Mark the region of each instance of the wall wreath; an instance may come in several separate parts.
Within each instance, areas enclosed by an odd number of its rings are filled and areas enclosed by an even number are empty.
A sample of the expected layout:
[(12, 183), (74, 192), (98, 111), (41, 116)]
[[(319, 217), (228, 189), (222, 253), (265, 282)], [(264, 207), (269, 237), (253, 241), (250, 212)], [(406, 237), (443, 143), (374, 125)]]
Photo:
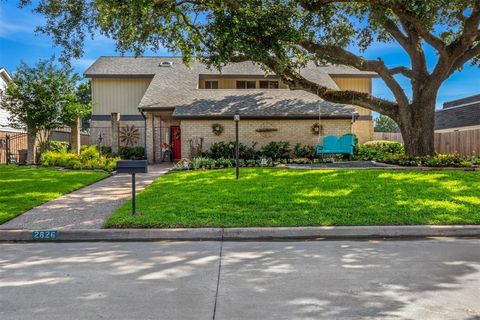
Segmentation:
[(219, 136), (223, 133), (224, 129), (224, 128), (221, 124), (215, 123), (213, 124), (212, 125), (212, 132), (217, 136)]
[(318, 123), (316, 123), (311, 126), (311, 133), (314, 135), (323, 135), (323, 126)]

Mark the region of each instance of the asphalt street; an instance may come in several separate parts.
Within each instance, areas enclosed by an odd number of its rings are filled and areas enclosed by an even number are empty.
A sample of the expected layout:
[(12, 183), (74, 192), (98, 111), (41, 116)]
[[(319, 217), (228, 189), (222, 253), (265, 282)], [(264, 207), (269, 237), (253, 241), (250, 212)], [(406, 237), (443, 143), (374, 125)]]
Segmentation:
[(0, 243), (0, 320), (18, 319), (197, 319), (456, 319), (480, 320), (480, 239), (437, 239), (433, 240), (257, 242), (138, 242), (44, 243)]

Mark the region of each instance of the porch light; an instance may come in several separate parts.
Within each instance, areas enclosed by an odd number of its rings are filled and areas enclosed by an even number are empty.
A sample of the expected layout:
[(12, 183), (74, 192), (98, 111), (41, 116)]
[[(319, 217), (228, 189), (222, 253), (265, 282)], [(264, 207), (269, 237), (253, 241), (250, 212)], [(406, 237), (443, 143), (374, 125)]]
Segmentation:
[(238, 122), (239, 120), (240, 122), (240, 115), (238, 109), (237, 109), (234, 114), (234, 121)]

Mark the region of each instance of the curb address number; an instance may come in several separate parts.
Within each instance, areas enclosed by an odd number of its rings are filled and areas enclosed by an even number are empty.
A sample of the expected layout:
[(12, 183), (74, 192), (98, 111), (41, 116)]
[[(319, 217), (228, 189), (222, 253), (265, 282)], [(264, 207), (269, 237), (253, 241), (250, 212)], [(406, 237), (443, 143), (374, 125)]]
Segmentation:
[(56, 240), (58, 237), (58, 231), (54, 230), (34, 230), (36, 231), (32, 231), (32, 240), (46, 240), (44, 241), (52, 240)]

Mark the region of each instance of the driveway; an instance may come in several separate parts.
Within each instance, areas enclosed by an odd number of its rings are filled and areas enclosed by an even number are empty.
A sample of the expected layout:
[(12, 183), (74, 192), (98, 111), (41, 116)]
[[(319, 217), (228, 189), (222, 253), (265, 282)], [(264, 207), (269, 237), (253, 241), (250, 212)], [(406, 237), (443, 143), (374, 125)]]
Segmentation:
[(0, 244), (0, 319), (199, 319), (463, 319), (480, 319), (480, 239), (441, 240), (397, 241), (323, 241), (301, 242), (172, 242), (56, 243)]

